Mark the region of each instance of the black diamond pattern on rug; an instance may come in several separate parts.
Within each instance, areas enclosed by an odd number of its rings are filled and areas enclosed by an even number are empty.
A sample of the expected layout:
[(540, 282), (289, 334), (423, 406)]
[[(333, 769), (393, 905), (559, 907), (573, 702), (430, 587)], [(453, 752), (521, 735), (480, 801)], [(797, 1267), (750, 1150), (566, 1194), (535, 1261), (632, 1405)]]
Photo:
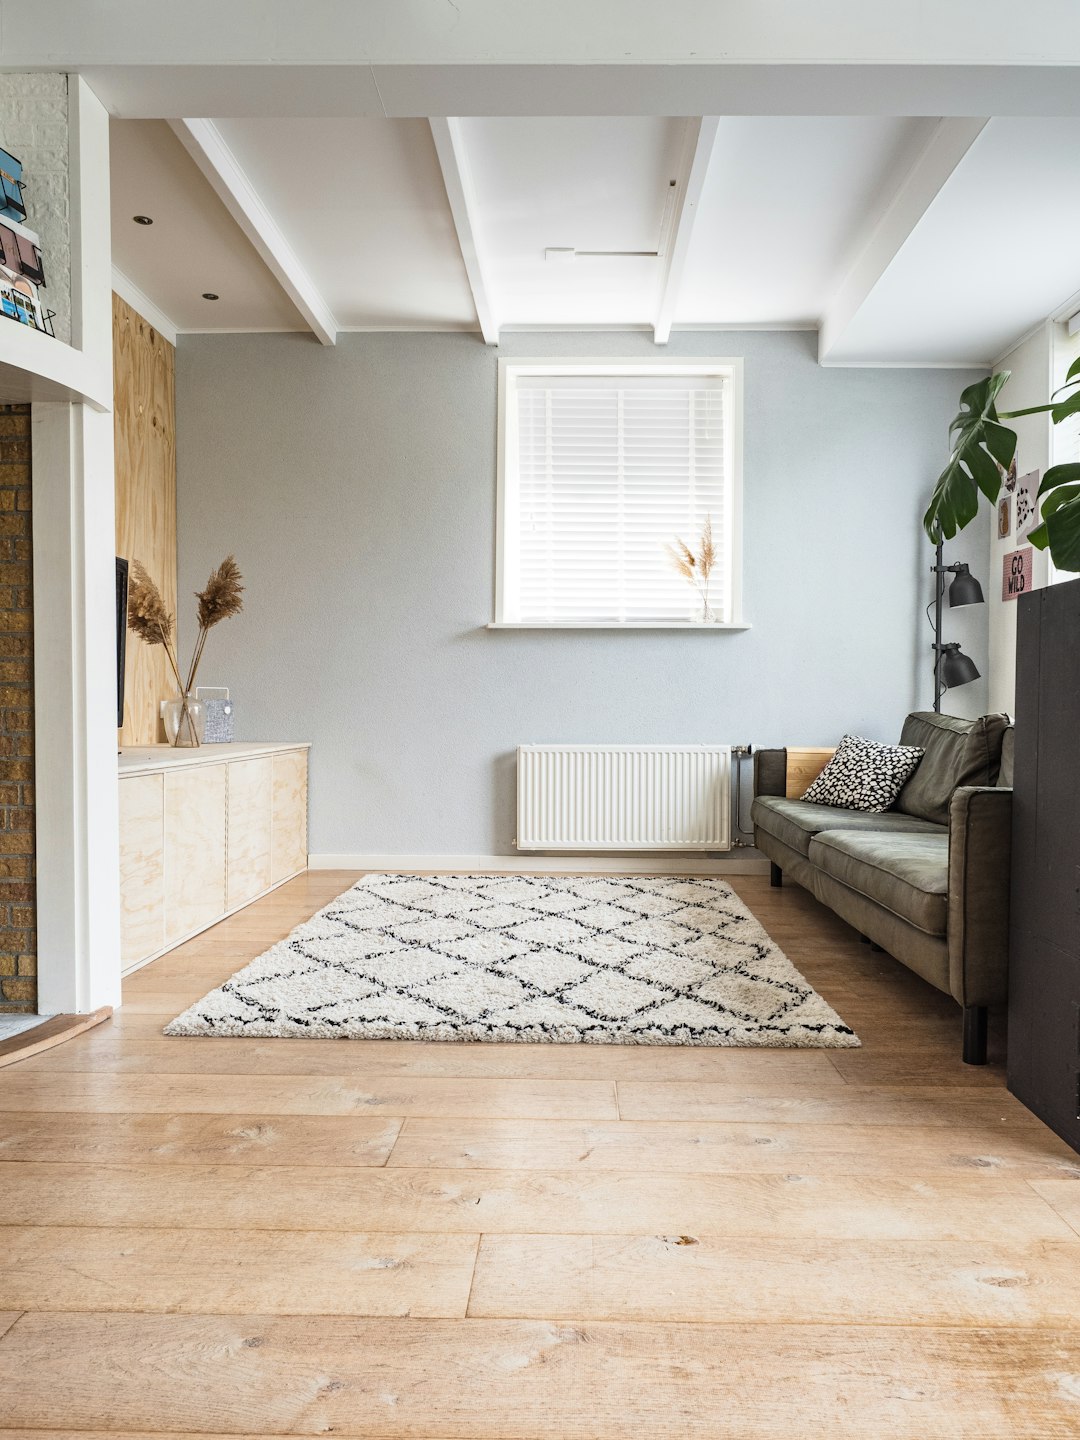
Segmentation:
[(194, 1035), (831, 1048), (858, 1046), (860, 1041), (799, 973), (725, 882), (715, 878), (370, 874), (167, 1026), (165, 1035)]

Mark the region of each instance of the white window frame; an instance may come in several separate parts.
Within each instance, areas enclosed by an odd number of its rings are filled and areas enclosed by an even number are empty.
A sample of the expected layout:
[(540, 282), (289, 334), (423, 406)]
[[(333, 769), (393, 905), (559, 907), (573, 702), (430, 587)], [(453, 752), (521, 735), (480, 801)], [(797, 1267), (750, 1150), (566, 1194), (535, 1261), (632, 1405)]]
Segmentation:
[[(488, 629), (665, 629), (713, 632), (750, 629), (743, 617), (742, 511), (743, 507), (742, 442), (743, 420), (743, 361), (741, 357), (709, 357), (675, 358), (660, 357), (643, 361), (605, 358), (533, 359), (501, 358), (498, 363), (498, 446), (494, 618)], [(517, 534), (518, 510), (516, 409), (509, 403), (518, 377), (547, 376), (686, 376), (723, 379), (728, 385), (725, 421), (726, 533), (731, 535), (729, 566), (729, 615), (725, 621), (704, 625), (689, 621), (523, 621), (507, 619), (507, 601), (513, 581), (511, 536)]]

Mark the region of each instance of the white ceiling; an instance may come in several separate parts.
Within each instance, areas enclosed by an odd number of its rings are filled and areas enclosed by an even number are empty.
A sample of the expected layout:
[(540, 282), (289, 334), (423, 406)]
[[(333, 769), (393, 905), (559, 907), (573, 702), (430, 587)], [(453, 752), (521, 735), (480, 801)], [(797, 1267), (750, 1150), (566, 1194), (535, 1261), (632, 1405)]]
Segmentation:
[(1080, 310), (1080, 119), (1042, 120), (1012, 117), (991, 119), (947, 181), (849, 325), (835, 352), (836, 358), (947, 363), (974, 357), (995, 361), (1036, 324), (1062, 307)]
[(933, 129), (934, 120), (875, 117), (726, 117), (721, 121), (694, 230), (676, 314), (676, 323), (817, 324), (862, 238), (867, 218), (876, 214)]
[[(112, 121), (110, 132), (113, 256), (115, 266), (181, 331), (305, 329), (304, 322), (164, 121)], [(135, 214), (150, 216), (155, 223), (148, 227), (132, 222)], [(220, 295), (216, 303), (202, 299), (203, 291)]]
[(546, 260), (546, 248), (586, 251), (658, 252), (669, 234), (670, 183), (678, 178), (686, 125), (683, 120), (643, 117), (470, 119), (461, 124), (476, 194), (475, 223), (488, 255), (487, 273), (496, 314), (505, 325), (651, 325), (655, 312), (662, 261), (645, 255), (582, 256), (563, 262)]
[(231, 120), (218, 122), (218, 130), (283, 232), (342, 329), (406, 325), (435, 328), (474, 326), (475, 314), (428, 122), (370, 118), (351, 120)]
[[(211, 144), (194, 144), (184, 122), (112, 121), (114, 258), (117, 268), (180, 331), (306, 329), (305, 314), (326, 317), (312, 328), (328, 344), (339, 329), (476, 329), (483, 315), (487, 339), (503, 328), (661, 327), (665, 296), (676, 327), (821, 327), (825, 363), (987, 364), (1080, 290), (1080, 187), (1066, 183), (1080, 149), (1080, 119), (997, 118), (987, 122), (911, 117), (723, 117), (714, 123), (650, 116), (500, 117), (454, 121), (455, 146), (437, 148), (429, 122), (419, 119), (229, 119), (200, 124)], [(548, 248), (575, 251), (571, 259), (545, 258)], [(136, 213), (152, 215), (151, 228), (131, 223)], [(646, 252), (587, 256), (582, 251)]]

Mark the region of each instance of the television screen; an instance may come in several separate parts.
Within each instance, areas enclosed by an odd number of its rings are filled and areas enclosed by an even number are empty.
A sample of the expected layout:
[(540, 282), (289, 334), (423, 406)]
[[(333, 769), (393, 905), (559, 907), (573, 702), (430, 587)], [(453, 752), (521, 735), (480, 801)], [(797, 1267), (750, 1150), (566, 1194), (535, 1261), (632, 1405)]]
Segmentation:
[(122, 727), (124, 722), (125, 681), (128, 586), (129, 565), (127, 560), (116, 556), (116, 636), (117, 658), (117, 728)]

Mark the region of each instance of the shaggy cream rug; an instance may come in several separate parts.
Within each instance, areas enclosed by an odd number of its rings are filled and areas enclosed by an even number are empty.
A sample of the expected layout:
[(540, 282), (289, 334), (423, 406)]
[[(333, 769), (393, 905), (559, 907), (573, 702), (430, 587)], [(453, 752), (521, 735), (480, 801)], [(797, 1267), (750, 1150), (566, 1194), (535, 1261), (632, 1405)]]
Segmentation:
[(715, 878), (502, 876), (371, 874), (168, 1025), (164, 1034), (374, 1039), (841, 1048), (860, 1044), (853, 1032), (800, 975), (726, 883)]

